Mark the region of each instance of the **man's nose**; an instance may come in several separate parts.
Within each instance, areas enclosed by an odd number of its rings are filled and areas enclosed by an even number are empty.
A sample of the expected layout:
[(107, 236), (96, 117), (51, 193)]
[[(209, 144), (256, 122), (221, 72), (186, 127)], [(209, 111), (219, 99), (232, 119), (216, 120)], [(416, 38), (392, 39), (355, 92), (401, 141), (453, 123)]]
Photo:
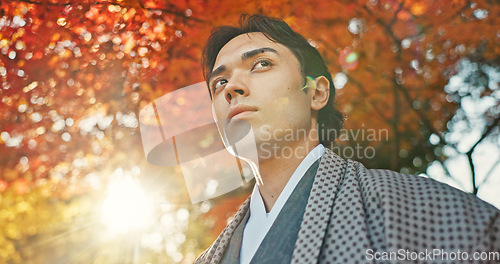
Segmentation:
[(241, 76), (233, 75), (231, 79), (228, 82), (225, 87), (225, 97), (227, 102), (230, 103), (232, 99), (239, 95), (242, 96), (247, 96), (249, 93), (246, 83), (243, 77)]

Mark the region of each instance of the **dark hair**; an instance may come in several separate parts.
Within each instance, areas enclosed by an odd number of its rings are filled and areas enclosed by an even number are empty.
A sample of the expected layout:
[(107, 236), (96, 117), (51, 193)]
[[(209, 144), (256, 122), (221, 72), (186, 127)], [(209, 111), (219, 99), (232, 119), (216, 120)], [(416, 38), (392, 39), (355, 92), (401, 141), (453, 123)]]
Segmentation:
[(291, 29), (287, 23), (280, 19), (271, 18), (261, 15), (241, 15), (239, 23), (241, 27), (223, 26), (214, 29), (205, 46), (202, 56), (202, 62), (203, 74), (208, 84), (207, 78), (213, 69), (218, 54), (224, 45), (234, 38), (240, 35), (253, 32), (261, 32), (272, 41), (282, 44), (292, 51), (299, 61), (305, 83), (307, 75), (313, 78), (320, 76), (326, 77), (330, 83), (330, 96), (326, 106), (319, 111), (318, 116), (318, 125), (319, 141), (326, 147), (331, 147), (340, 130), (343, 126), (343, 122), (344, 118), (341, 112), (336, 109), (334, 104), (335, 90), (332, 78), (324, 61), (319, 52), (302, 36)]

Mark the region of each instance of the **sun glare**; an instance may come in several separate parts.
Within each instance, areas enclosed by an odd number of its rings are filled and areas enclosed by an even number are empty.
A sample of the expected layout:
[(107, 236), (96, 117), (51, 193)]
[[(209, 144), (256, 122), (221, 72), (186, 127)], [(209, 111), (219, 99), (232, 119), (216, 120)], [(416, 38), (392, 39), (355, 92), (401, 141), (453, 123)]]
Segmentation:
[(153, 209), (152, 206), (152, 200), (145, 192), (137, 179), (129, 175), (119, 175), (119, 177), (112, 178), (108, 184), (107, 191), (107, 196), (102, 205), (102, 222), (107, 225), (110, 230), (115, 233), (125, 233), (145, 226), (150, 218)]

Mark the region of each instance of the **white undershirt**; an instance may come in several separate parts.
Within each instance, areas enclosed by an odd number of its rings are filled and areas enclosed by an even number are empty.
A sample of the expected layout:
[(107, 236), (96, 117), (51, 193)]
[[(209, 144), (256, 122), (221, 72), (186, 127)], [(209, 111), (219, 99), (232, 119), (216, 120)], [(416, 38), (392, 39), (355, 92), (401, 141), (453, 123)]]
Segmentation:
[(266, 213), (265, 206), (256, 183), (251, 195), (250, 206), (250, 216), (245, 226), (240, 252), (240, 264), (248, 264), (252, 259), (258, 248), (286, 202), (301, 179), (313, 163), (317, 160), (324, 154), (325, 150), (323, 145), (319, 144), (304, 158), (292, 175), (285, 186), (269, 213)]

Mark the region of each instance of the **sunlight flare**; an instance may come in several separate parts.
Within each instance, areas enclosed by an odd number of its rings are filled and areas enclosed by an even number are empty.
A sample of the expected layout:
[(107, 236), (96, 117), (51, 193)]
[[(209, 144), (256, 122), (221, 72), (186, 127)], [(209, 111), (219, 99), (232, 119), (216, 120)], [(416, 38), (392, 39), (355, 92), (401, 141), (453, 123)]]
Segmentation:
[(143, 227), (147, 224), (153, 210), (151, 197), (149, 197), (141, 186), (139, 181), (130, 175), (124, 174), (121, 170), (117, 170), (113, 175), (117, 177), (112, 176), (107, 188), (107, 196), (104, 201), (102, 207), (102, 222), (108, 226), (111, 231), (118, 233), (125, 233), (138, 228)]

